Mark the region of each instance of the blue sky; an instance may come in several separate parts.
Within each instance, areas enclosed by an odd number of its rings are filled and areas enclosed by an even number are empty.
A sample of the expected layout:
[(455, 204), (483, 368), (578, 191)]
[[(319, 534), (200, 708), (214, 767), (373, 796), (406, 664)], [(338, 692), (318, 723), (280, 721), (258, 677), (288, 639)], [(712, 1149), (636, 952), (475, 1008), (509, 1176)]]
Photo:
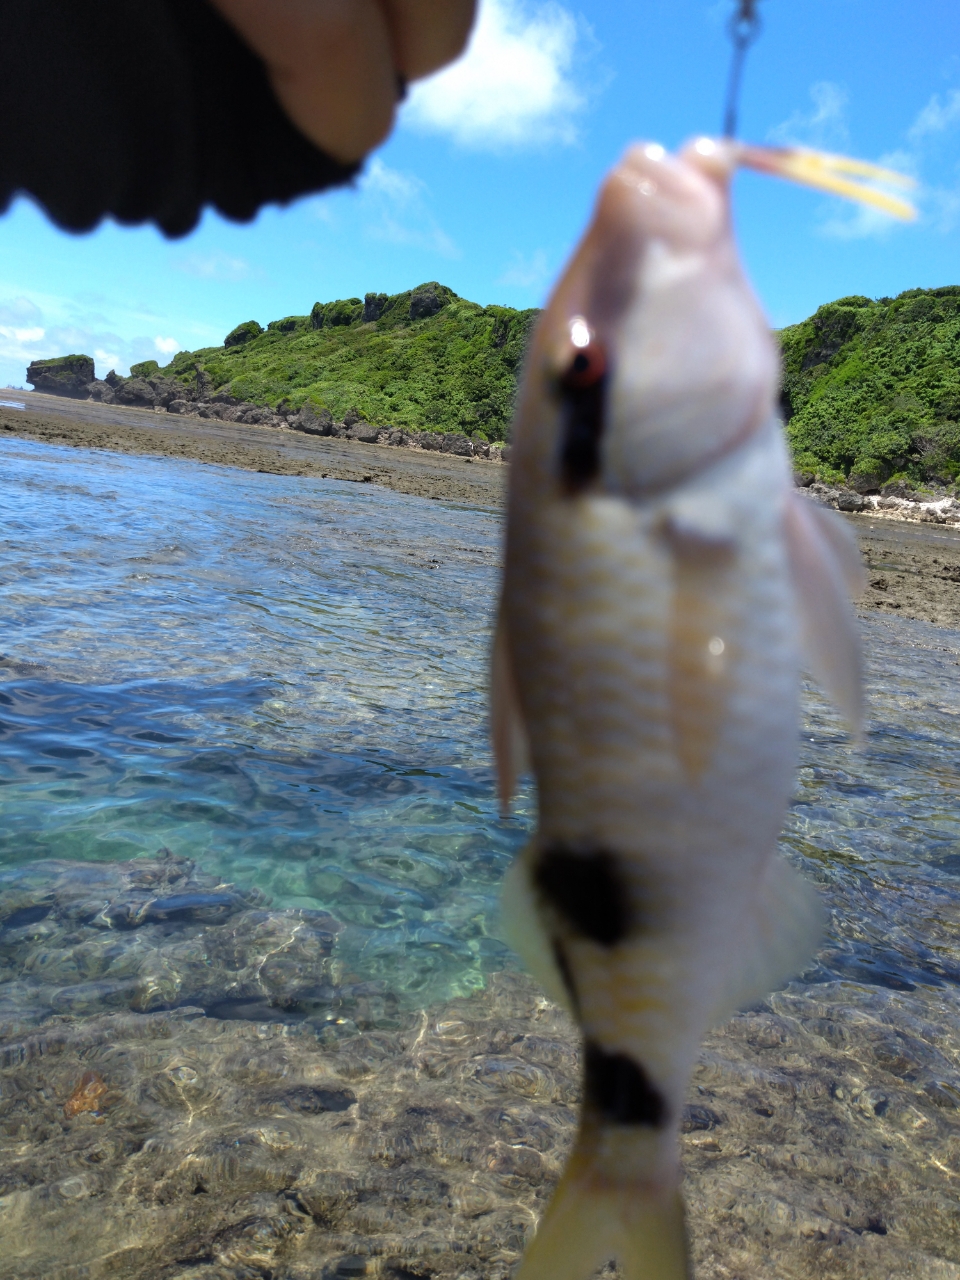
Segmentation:
[[(0, 220), (0, 384), (22, 385), (28, 359), (79, 351), (95, 355), (99, 375), (151, 356), (163, 362), (178, 349), (218, 344), (237, 321), (306, 313), (315, 301), (401, 289), (435, 278), (477, 302), (538, 306), (584, 225), (601, 176), (629, 141), (642, 136), (674, 147), (690, 134), (717, 131), (729, 55), (725, 32), (730, 0), (483, 0), (480, 23), (463, 61), (415, 89), (390, 140), (372, 157), (356, 189), (263, 211), (253, 224), (237, 226), (209, 214), (191, 237), (168, 242), (151, 228), (123, 229), (108, 223), (83, 238), (61, 234), (25, 199)], [(760, 0), (765, 28), (747, 63), (740, 132), (752, 141), (798, 141), (896, 165), (919, 178), (920, 220), (907, 226), (766, 177), (739, 175), (735, 201), (741, 244), (752, 277), (774, 325), (797, 321), (831, 298), (853, 293), (888, 296), (910, 287), (960, 283), (960, 6), (950, 0)]]

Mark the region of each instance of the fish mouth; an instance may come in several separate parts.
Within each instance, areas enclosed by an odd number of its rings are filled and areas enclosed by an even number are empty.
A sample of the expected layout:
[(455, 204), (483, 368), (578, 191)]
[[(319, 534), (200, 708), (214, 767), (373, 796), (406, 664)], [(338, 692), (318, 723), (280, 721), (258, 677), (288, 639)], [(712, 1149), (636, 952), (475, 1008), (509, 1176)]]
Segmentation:
[(735, 164), (787, 179), (878, 208), (892, 216), (907, 221), (917, 218), (917, 210), (909, 201), (886, 189), (891, 187), (904, 191), (913, 190), (917, 184), (912, 177), (872, 163), (803, 147), (767, 147), (724, 140), (724, 145), (733, 148)]

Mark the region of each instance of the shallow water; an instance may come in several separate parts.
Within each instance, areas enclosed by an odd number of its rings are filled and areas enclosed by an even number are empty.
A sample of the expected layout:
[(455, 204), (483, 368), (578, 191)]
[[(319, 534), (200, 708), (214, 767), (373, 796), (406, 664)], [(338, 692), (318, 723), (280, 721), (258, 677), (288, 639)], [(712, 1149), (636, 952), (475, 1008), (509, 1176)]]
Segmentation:
[[(501, 530), (499, 513), (400, 496), (378, 488), (13, 442), (4, 442), (0, 505), (0, 615), (4, 620), (0, 677), (0, 1030), (7, 1043), (66, 1015), (82, 1061), (92, 1060), (81, 1038), (132, 1035), (128, 1016), (184, 1009), (185, 1019), (163, 1032), (175, 1046), (225, 1024), (315, 1036), (331, 1050), (410, 1025), (414, 1010), (483, 991), (491, 974), (513, 967), (497, 929), (497, 884), (532, 823), (529, 792), (508, 821), (497, 816), (485, 731), (486, 660)], [(730, 1032), (746, 1055), (755, 1025), (798, 1045), (791, 1058), (854, 1118), (840, 1122), (823, 1168), (832, 1184), (863, 1115), (875, 1127), (855, 1141), (910, 1154), (912, 1171), (897, 1184), (903, 1205), (928, 1178), (952, 1188), (960, 1107), (960, 805), (960, 633), (873, 615), (861, 621), (869, 662), (870, 724), (863, 746), (854, 750), (833, 711), (808, 689), (797, 795), (784, 834), (784, 851), (824, 886), (832, 918), (824, 948), (808, 971)], [(442, 1076), (440, 1058), (455, 1054), (442, 1017), (428, 1063), (420, 1040), (378, 1050), (384, 1063), (415, 1051), (422, 1079)], [(480, 999), (493, 1045), (497, 1017), (520, 1016), (495, 982)], [(541, 1042), (517, 1089), (549, 1075)], [(845, 1067), (817, 1058), (816, 1037), (853, 1055)], [(936, 1258), (960, 1257), (952, 1225), (931, 1247)], [(869, 1265), (821, 1274), (883, 1276), (884, 1259)], [(482, 1079), (506, 1079), (497, 1059), (483, 1058)], [(866, 1210), (857, 1240), (881, 1236)], [(523, 1199), (515, 1171), (497, 1193)], [(576, 1102), (574, 1082), (556, 1094), (568, 1108)], [(698, 1090), (713, 1089), (709, 1052)], [(752, 1101), (743, 1114), (775, 1115)]]
[(267, 894), (272, 908), (328, 909), (347, 925), (337, 948), (342, 964), (363, 981), (388, 980), (391, 993), (420, 1002), (480, 986), (489, 966), (502, 967), (505, 953), (494, 926), (496, 885), (525, 830), (524, 804), (505, 822), (493, 802), (485, 723), (486, 654), (500, 534), (498, 516), (356, 486), (17, 443), (4, 449), (1, 612), (5, 621), (0, 712), (3, 751), (0, 767), (0, 883), (11, 894), (38, 859), (122, 861), (168, 848), (215, 877)]

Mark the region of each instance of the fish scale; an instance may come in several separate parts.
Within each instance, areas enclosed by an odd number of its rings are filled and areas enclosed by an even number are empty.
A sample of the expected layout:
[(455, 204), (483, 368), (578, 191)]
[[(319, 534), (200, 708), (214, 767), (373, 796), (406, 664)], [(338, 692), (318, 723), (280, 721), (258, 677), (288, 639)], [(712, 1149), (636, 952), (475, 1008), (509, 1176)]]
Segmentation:
[(552, 997), (568, 1006), (583, 1031), (583, 1104), (579, 1138), (517, 1280), (582, 1280), (613, 1255), (628, 1280), (680, 1280), (688, 1273), (679, 1183), (678, 1135), (682, 1102), (703, 1036), (711, 1024), (788, 977), (814, 950), (821, 916), (816, 896), (777, 854), (777, 839), (792, 789), (796, 759), (801, 638), (843, 706), (858, 706), (859, 656), (844, 576), (843, 533), (793, 491), (786, 450), (775, 412), (779, 367), (770, 331), (741, 271), (732, 237), (727, 190), (735, 146), (700, 141), (673, 158), (657, 147), (635, 147), (607, 180), (590, 227), (536, 327), (527, 358), (514, 430), (504, 581), (494, 654), (493, 727), (501, 791), (506, 800), (526, 746), (538, 789), (539, 829), (506, 878), (503, 917), (514, 944)]

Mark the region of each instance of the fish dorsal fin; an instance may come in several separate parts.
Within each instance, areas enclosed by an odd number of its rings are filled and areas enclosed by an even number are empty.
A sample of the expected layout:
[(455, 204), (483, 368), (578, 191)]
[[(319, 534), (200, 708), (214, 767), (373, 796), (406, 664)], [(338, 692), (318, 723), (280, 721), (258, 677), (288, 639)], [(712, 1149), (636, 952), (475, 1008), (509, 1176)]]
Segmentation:
[(491, 691), (491, 735), (498, 781), (498, 793), (502, 810), (506, 812), (513, 794), (517, 776), (528, 769), (528, 744), (517, 692), (509, 646), (504, 608), (501, 600), (498, 614), (492, 656)]
[(840, 518), (795, 493), (788, 499), (785, 515), (785, 530), (801, 622), (803, 646), (811, 674), (837, 705), (855, 734), (861, 734), (863, 719), (862, 658), (850, 595), (862, 586), (862, 570), (855, 540)]
[(738, 929), (739, 946), (738, 963), (720, 994), (712, 1021), (717, 1026), (736, 1010), (756, 1002), (804, 968), (817, 950), (823, 932), (825, 913), (821, 898), (814, 885), (806, 880), (778, 853), (770, 857), (761, 876), (748, 914)]

